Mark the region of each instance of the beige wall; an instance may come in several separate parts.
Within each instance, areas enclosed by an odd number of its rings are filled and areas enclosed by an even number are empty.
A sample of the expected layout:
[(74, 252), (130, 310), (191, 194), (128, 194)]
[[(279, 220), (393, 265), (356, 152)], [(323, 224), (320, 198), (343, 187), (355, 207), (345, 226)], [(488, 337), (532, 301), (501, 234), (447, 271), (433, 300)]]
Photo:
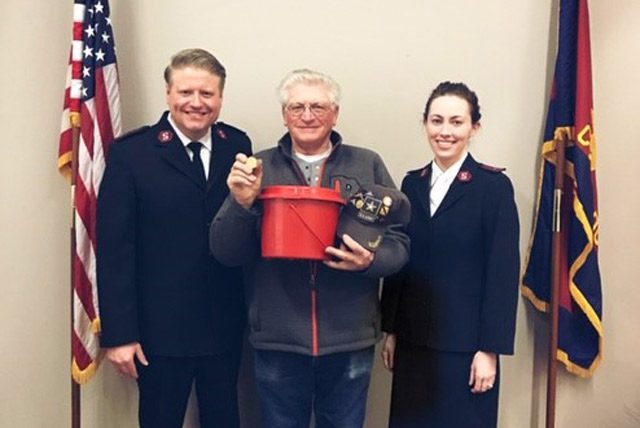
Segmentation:
[[(527, 247), (534, 201), (537, 157), (545, 111), (557, 0), (465, 0), (457, 1), (409, 0), (402, 3), (377, 0), (302, 2), (291, 0), (255, 2), (244, 0), (227, 1), (111, 0), (121, 75), (124, 129), (155, 121), (164, 107), (161, 72), (172, 52), (184, 47), (199, 46), (215, 51), (229, 71), (223, 119), (248, 130), (258, 150), (272, 145), (284, 130), (273, 90), (285, 72), (304, 65), (332, 74), (344, 86), (343, 104), (338, 128), (349, 143), (370, 147), (381, 153), (398, 184), (406, 170), (423, 165), (430, 158), (420, 126), (420, 113), (428, 91), (443, 79), (465, 80), (479, 93), (483, 111), (483, 129), (471, 149), (478, 159), (506, 167), (515, 185), (522, 226), (521, 250)], [(0, 427), (69, 427), (70, 414), (69, 361), (68, 187), (55, 170), (61, 102), (71, 28), (71, 2), (4, 0), (0, 9), (0, 51), (4, 66), (0, 76), (0, 110), (6, 137), (0, 149), (0, 273)], [(640, 3), (633, 0), (617, 0), (614, 8), (607, 2), (591, 1), (601, 217), (601, 266), (604, 289), (605, 358), (593, 380), (582, 380), (559, 370), (557, 427), (628, 427), (640, 425), (640, 334), (638, 247), (640, 231), (636, 217), (640, 204), (637, 189), (640, 127), (636, 112), (640, 93), (637, 77), (640, 73)], [(544, 427), (546, 320), (521, 300), (518, 319), (517, 356), (504, 359), (500, 427)], [(105, 365), (94, 380), (83, 389), (83, 426), (107, 428), (135, 425), (136, 388)], [(390, 376), (377, 366), (371, 389), (367, 427), (386, 427)], [(195, 426), (192, 412), (185, 426)]]

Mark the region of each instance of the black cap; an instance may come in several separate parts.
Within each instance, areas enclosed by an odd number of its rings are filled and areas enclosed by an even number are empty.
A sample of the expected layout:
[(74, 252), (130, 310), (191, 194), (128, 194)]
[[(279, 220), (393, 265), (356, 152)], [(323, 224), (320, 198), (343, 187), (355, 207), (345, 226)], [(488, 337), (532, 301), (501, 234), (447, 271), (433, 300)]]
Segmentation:
[(361, 245), (374, 253), (380, 246), (388, 226), (399, 223), (405, 225), (409, 222), (411, 214), (410, 204), (406, 196), (401, 192), (395, 189), (378, 185), (373, 185), (365, 189), (361, 188), (350, 197), (345, 208), (343, 208), (337, 230), (337, 234), (340, 238), (346, 233)]

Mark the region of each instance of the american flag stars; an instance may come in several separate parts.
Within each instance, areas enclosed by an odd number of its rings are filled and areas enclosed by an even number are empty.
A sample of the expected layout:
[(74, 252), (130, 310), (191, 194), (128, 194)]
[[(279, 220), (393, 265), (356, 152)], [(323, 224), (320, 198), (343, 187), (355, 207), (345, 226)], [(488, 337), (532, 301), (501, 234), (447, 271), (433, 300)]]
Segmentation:
[(87, 1), (84, 25), (84, 39), (82, 85), (82, 96), (84, 100), (93, 98), (95, 84), (94, 80), (95, 76), (93, 72), (96, 68), (115, 63), (115, 49), (112, 41), (113, 37), (110, 15), (108, 4), (102, 1), (95, 2)]
[(76, 208), (74, 217), (75, 231), (75, 243), (73, 269), (74, 286), (73, 303), (73, 352), (72, 375), (77, 382), (84, 383), (91, 377), (97, 368), (100, 350), (98, 338), (100, 324), (97, 300), (95, 261), (95, 217), (97, 194), (104, 169), (109, 146), (120, 133), (121, 129), (119, 91), (114, 38), (111, 23), (108, 0), (74, 0), (73, 18), (73, 35), (64, 104), (59, 153), (58, 167), (67, 177), (72, 173), (71, 164), (73, 157), (73, 126), (81, 129), (78, 142), (76, 182), (74, 198)]

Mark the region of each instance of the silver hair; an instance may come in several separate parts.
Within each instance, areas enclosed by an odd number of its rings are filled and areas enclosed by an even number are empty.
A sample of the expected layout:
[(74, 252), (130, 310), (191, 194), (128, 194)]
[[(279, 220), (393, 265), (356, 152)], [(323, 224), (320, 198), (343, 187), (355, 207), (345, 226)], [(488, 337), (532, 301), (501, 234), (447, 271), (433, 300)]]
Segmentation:
[(341, 94), (341, 89), (337, 82), (327, 75), (319, 72), (308, 69), (299, 69), (290, 72), (284, 77), (277, 88), (277, 93), (279, 101), (284, 108), (288, 104), (290, 96), (289, 90), (295, 85), (300, 84), (314, 85), (319, 84), (325, 86), (329, 93), (330, 102), (335, 106), (339, 105)]

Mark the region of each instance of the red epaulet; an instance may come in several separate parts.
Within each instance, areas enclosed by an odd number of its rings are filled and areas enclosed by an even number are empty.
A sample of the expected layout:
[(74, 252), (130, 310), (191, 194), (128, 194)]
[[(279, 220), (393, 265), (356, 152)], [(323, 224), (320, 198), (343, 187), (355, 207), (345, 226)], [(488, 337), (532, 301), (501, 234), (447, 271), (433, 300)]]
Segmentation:
[(416, 174), (420, 176), (420, 177), (424, 177), (430, 172), (431, 168), (431, 162), (424, 167), (413, 170), (408, 171), (407, 174)]
[(503, 167), (498, 167), (485, 164), (481, 163), (479, 163), (479, 167), (485, 170), (496, 173), (504, 172), (507, 169)]

